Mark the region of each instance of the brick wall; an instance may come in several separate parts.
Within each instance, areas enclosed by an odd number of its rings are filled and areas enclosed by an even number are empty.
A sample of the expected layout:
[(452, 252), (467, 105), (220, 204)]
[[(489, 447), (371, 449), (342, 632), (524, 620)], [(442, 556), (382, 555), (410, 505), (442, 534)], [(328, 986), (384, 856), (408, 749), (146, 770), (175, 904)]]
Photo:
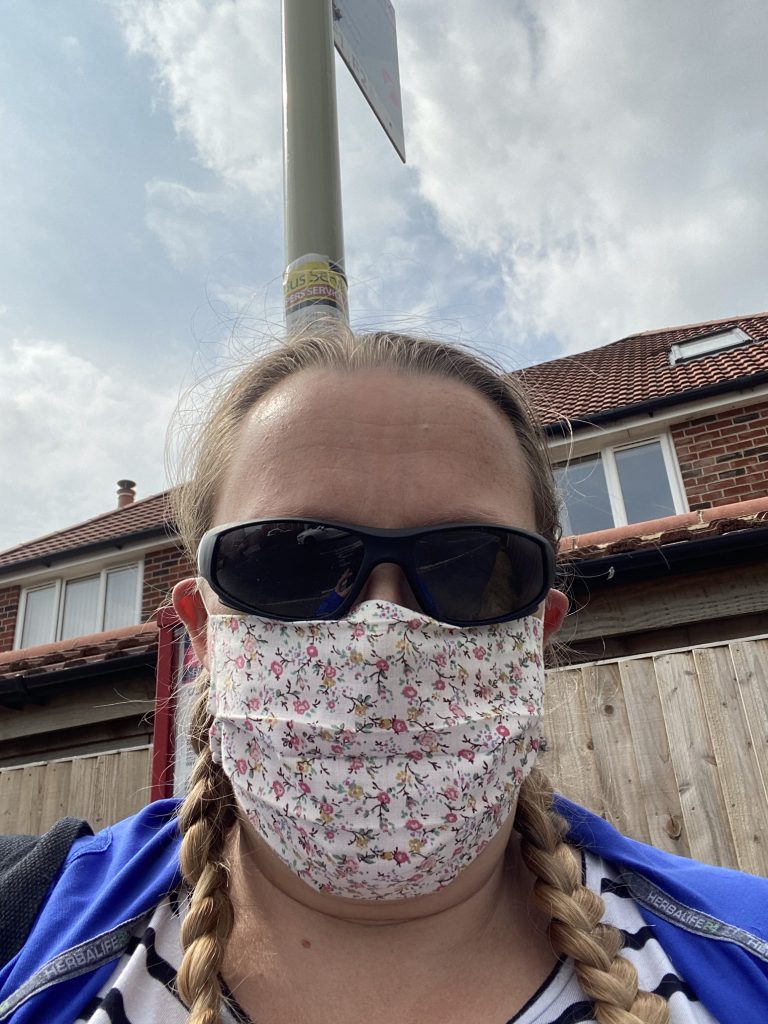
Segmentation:
[(175, 583), (184, 578), (197, 574), (180, 547), (173, 545), (151, 552), (145, 556), (142, 610), (142, 622), (153, 618), (158, 608), (170, 600), (171, 591)]
[(12, 650), (15, 632), (21, 587), (17, 585), (0, 589), (0, 652)]
[(705, 416), (671, 427), (671, 433), (677, 454), (690, 508), (696, 510), (768, 495), (768, 401), (757, 405), (752, 405)]

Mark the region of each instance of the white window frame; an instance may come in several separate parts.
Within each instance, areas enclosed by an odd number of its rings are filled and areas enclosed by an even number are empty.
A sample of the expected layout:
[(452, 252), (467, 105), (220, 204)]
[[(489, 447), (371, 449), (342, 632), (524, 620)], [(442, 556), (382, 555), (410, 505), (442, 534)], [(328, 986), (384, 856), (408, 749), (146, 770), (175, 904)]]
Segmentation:
[(28, 593), (39, 590), (47, 589), (53, 585), (54, 591), (54, 600), (50, 626), (53, 636), (57, 635), (59, 627), (59, 610), (61, 602), (62, 579), (44, 581), (22, 589), (17, 614), (16, 626), (13, 649), (22, 649), (21, 646), (26, 612), (27, 598)]
[(720, 331), (695, 338), (672, 344), (669, 351), (668, 362), (672, 366), (718, 352), (728, 350), (742, 345), (752, 340), (741, 328), (736, 327), (725, 331)]
[[(580, 453), (579, 460), (597, 456), (601, 458), (613, 520), (613, 528), (630, 525), (628, 521), (614, 453), (659, 442), (673, 502), (675, 515), (689, 511), (681, 473), (670, 435), (667, 432), (624, 443), (614, 444), (586, 453)], [(555, 468), (567, 467), (569, 462), (555, 463)]]
[(65, 585), (70, 582), (99, 576), (98, 610), (99, 614), (97, 632), (102, 632), (105, 614), (106, 582), (107, 574), (121, 569), (137, 568), (136, 600), (134, 610), (134, 619), (136, 624), (140, 623), (143, 601), (144, 557), (136, 559), (116, 561), (110, 564), (73, 566), (58, 576), (52, 578), (36, 580), (21, 590), (14, 639), (13, 650), (20, 650), (22, 640), (28, 593), (54, 585), (54, 602), (52, 639), (45, 643), (58, 642), (63, 622)]

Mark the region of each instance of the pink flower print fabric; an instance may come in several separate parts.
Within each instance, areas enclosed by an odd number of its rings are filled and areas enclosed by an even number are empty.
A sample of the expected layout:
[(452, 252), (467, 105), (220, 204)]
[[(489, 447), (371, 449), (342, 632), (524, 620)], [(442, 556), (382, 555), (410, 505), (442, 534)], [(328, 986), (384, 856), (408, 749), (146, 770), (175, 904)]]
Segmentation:
[(221, 764), (249, 821), (272, 850), (304, 881), (318, 891), (369, 899), (407, 898), (437, 890), (452, 881), (486, 846), (513, 808), (520, 785), (533, 766), (540, 739), (544, 681), (541, 620), (533, 616), (507, 623), (465, 628), (448, 625), (388, 602), (366, 601), (343, 620), (286, 622), (250, 616), (210, 616), (209, 621), (211, 744), (214, 759)]

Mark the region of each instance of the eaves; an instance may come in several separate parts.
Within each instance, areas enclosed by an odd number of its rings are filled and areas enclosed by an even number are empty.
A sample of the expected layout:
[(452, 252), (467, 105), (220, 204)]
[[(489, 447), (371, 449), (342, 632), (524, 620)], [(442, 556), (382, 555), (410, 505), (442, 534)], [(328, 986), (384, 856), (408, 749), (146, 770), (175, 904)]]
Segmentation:
[(77, 561), (94, 554), (121, 551), (126, 548), (155, 540), (167, 540), (169, 544), (178, 540), (177, 535), (163, 526), (155, 526), (110, 538), (104, 538), (56, 552), (39, 554), (0, 567), (0, 584), (7, 585), (11, 582), (11, 578), (24, 575), (35, 570), (46, 569), (71, 561)]
[(702, 387), (660, 396), (645, 401), (604, 410), (573, 418), (557, 420), (544, 426), (545, 435), (559, 437), (569, 437), (573, 431), (611, 423), (631, 417), (653, 414), (657, 410), (666, 409), (730, 393), (739, 393), (768, 383), (768, 370), (738, 378), (721, 381)]
[(700, 538), (648, 545), (622, 551), (615, 551), (594, 557), (570, 558), (561, 563), (560, 576), (571, 590), (594, 592), (608, 588), (619, 589), (623, 586), (649, 580), (661, 580), (678, 575), (722, 569), (733, 569), (740, 566), (768, 560), (768, 528), (762, 525), (751, 528), (734, 530)]
[(62, 693), (64, 686), (68, 689), (79, 683), (94, 683), (106, 676), (143, 668), (154, 670), (157, 658), (157, 644), (145, 649), (78, 664), (74, 664), (53, 670), (37, 669), (27, 669), (0, 679), (0, 707), (18, 710), (30, 704), (41, 704)]

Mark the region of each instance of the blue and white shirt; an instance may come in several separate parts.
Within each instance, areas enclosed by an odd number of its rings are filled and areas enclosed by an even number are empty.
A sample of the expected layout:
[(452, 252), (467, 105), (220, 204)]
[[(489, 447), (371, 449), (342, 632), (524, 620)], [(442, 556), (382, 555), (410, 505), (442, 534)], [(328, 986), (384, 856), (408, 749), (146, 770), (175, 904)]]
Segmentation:
[[(76, 1024), (153, 1024), (156, 1020), (168, 1024), (186, 1024), (187, 1014), (175, 990), (176, 973), (181, 962), (180, 930), (185, 904), (175, 891), (133, 929), (131, 941), (112, 974), (96, 997), (84, 1009)], [(627, 888), (604, 861), (590, 853), (584, 853), (585, 885), (603, 897), (606, 907), (604, 921), (617, 927), (624, 935), (623, 955), (637, 968), (641, 988), (665, 997), (670, 1008), (670, 1024), (717, 1024), (715, 1019), (699, 1001), (693, 988), (682, 978), (654, 935), (654, 929), (646, 924)], [(509, 1017), (509, 1024), (582, 1024), (595, 1021), (591, 1004), (579, 986), (573, 960), (567, 958), (560, 961), (525, 1006)], [(221, 1015), (225, 1024), (252, 1024), (251, 1020), (234, 999)]]
[[(186, 1024), (186, 1014), (172, 986), (181, 959), (179, 905), (173, 894), (181, 888), (176, 800), (149, 805), (138, 814), (96, 834), (76, 839), (21, 949), (0, 970), (0, 1024), (71, 1024), (75, 1021), (129, 1024)], [(587, 884), (606, 899), (607, 919), (625, 932), (625, 955), (637, 965), (642, 988), (668, 996), (674, 1024), (766, 1024), (768, 1020), (768, 879), (708, 866), (660, 851), (622, 836), (604, 820), (564, 799), (555, 804), (570, 826), (568, 840), (585, 852)], [(564, 959), (522, 1010), (510, 1009), (515, 1024), (572, 1024), (591, 1019), (591, 1009), (579, 990), (571, 962)], [(229, 1024), (249, 1024), (235, 1005)]]

